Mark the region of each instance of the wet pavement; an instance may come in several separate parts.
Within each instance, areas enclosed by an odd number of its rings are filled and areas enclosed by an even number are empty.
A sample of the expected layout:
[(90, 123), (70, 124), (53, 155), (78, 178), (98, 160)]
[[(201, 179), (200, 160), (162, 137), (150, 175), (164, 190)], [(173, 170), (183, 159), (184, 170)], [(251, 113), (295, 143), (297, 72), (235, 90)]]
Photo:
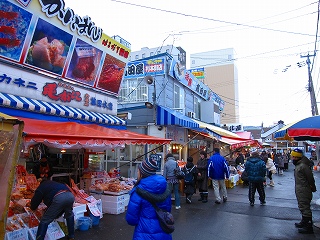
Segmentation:
[[(275, 187), (266, 186), (266, 205), (261, 206), (256, 193), (256, 203), (253, 207), (249, 205), (248, 196), (248, 187), (241, 185), (236, 186), (228, 190), (228, 202), (220, 204), (215, 204), (214, 201), (213, 189), (209, 189), (209, 194), (208, 203), (197, 202), (199, 195), (194, 195), (192, 204), (186, 204), (184, 200), (185, 196), (181, 196), (182, 202), (181, 209), (177, 210), (173, 206), (172, 210), (175, 220), (175, 230), (172, 235), (174, 240), (208, 239), (231, 240), (241, 239), (245, 240), (288, 239), (288, 240), (299, 239), (307, 240), (312, 239), (320, 239), (320, 228), (314, 227), (314, 234), (300, 234), (293, 224), (302, 218), (298, 209), (294, 191), (293, 165), (289, 165), (289, 170), (285, 171), (283, 175), (274, 175)], [(92, 228), (87, 231), (76, 231), (76, 239), (91, 240), (105, 239), (110, 240), (128, 240), (132, 239), (134, 227), (128, 225), (125, 220), (125, 213), (117, 215), (104, 214), (100, 222), (99, 226)], [(320, 222), (320, 206), (315, 203), (320, 202), (320, 172), (313, 172), (318, 190), (313, 196), (312, 206), (313, 216), (314, 223)]]

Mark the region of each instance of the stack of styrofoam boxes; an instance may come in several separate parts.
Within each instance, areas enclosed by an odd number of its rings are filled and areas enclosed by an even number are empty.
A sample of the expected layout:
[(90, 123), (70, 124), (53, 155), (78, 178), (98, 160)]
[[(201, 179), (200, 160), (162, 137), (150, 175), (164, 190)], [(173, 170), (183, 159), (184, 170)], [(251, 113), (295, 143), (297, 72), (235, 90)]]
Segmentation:
[(86, 204), (81, 204), (75, 203), (73, 209), (74, 216), (75, 222), (75, 228), (77, 228), (77, 221), (80, 217), (84, 217), (84, 213), (87, 212), (87, 208)]
[(109, 195), (101, 195), (102, 207), (102, 211), (103, 213), (112, 214), (120, 214), (125, 212), (125, 194), (117, 196)]
[(124, 194), (124, 200), (125, 204), (124, 202), (125, 206), (125, 208), (126, 210), (130, 199), (130, 195), (128, 194)]
[(80, 189), (82, 189), (86, 192), (89, 193), (89, 188), (93, 185), (100, 183), (104, 183), (105, 182), (105, 178), (81, 178), (80, 183)]

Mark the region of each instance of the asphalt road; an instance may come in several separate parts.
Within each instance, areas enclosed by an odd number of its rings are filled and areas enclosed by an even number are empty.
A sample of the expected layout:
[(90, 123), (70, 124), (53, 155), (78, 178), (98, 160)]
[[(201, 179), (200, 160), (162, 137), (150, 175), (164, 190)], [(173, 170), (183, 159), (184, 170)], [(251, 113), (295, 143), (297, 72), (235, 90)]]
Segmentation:
[[(182, 195), (182, 201), (181, 209), (177, 210), (173, 206), (172, 211), (175, 218), (175, 227), (176, 229), (172, 235), (174, 240), (198, 240), (207, 239), (234, 240), (239, 239), (244, 240), (289, 239), (287, 240), (300, 239), (306, 240), (313, 239), (320, 239), (320, 228), (314, 227), (314, 234), (303, 235), (298, 232), (294, 225), (295, 222), (300, 221), (301, 217), (300, 213), (298, 209), (294, 191), (293, 165), (289, 165), (289, 170), (282, 175), (274, 175), (275, 187), (266, 186), (266, 198), (267, 204), (261, 207), (256, 193), (256, 206), (250, 206), (248, 200), (248, 188), (241, 185), (236, 186), (228, 190), (228, 201), (218, 205), (214, 203), (213, 190), (209, 188), (209, 203), (197, 202), (198, 195), (194, 196), (192, 204), (186, 204)], [(134, 227), (128, 225), (125, 220), (125, 214), (114, 215), (104, 214), (98, 227), (95, 227), (83, 232), (76, 230), (76, 239), (91, 240), (105, 239), (110, 240), (128, 240), (132, 239)], [(320, 198), (320, 172), (314, 172), (317, 186), (319, 192), (314, 193), (312, 204), (313, 216), (314, 222), (320, 222), (320, 207), (317, 203)]]

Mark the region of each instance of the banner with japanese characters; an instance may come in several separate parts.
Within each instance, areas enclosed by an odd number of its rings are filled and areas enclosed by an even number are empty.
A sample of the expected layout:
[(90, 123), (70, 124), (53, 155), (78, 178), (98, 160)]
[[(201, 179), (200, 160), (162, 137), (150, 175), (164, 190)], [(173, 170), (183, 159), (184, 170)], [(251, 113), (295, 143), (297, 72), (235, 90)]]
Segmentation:
[(89, 16), (81, 17), (72, 10), (66, 6), (63, 0), (15, 0), (0, 0), (0, 58), (13, 63), (21, 65), (30, 69), (47, 73), (60, 79), (69, 81), (80, 86), (85, 86), (100, 90), (114, 95), (118, 95), (119, 89), (129, 55), (131, 49), (105, 34), (100, 27), (96, 26)]

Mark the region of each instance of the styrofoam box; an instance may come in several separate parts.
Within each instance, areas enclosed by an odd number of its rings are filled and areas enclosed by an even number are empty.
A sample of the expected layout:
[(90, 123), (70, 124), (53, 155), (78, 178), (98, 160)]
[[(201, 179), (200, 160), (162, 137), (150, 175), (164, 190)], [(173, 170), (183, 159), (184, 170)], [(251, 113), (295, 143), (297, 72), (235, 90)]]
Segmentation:
[(102, 207), (109, 208), (117, 208), (125, 206), (125, 200), (121, 200), (123, 201), (102, 201)]
[(73, 211), (74, 213), (81, 212), (86, 212), (87, 210), (87, 205), (85, 204), (79, 204), (75, 203), (73, 207)]
[[(54, 221), (49, 224), (45, 238), (45, 240), (55, 240), (60, 239), (64, 237), (65, 237), (65, 235), (64, 233), (57, 222)], [(28, 230), (29, 234), (29, 238), (33, 240), (37, 239), (36, 238), (36, 235), (38, 227), (33, 227), (35, 228), (29, 228)]]
[(113, 202), (124, 201), (125, 199), (125, 195), (127, 194), (123, 194), (123, 195), (116, 196), (108, 195), (101, 195), (101, 198), (102, 202), (106, 201)]
[(14, 231), (8, 232), (6, 232), (5, 236), (5, 240), (28, 240), (28, 233), (27, 228), (22, 228)]
[(130, 195), (129, 194), (125, 194), (125, 198), (124, 203), (125, 201), (125, 206), (129, 206), (128, 205), (130, 199)]
[(124, 206), (117, 208), (108, 208), (106, 207), (104, 208), (102, 203), (102, 207), (103, 213), (112, 214), (116, 214), (114, 215), (120, 214), (125, 212), (125, 208)]

